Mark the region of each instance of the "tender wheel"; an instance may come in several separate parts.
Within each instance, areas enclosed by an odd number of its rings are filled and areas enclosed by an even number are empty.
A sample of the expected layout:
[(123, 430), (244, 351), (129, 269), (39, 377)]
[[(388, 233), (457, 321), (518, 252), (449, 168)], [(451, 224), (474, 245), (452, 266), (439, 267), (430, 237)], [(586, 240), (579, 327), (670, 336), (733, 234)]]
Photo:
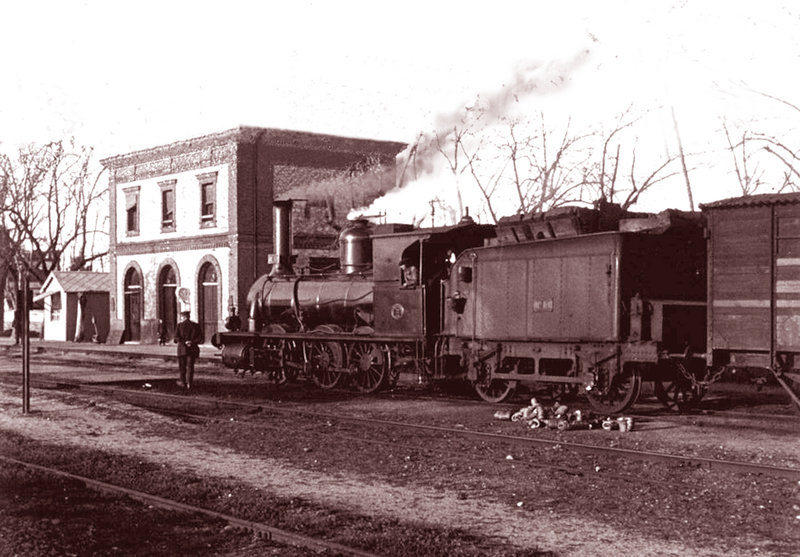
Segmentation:
[(390, 365), (388, 356), (379, 346), (368, 342), (358, 342), (353, 345), (347, 358), (353, 372), (351, 379), (355, 388), (360, 392), (369, 393), (375, 392), (383, 387), (389, 372)]
[(486, 381), (481, 381), (475, 382), (474, 387), (478, 395), (485, 401), (493, 403), (500, 403), (506, 401), (513, 393), (516, 387), (516, 381), (512, 381), (499, 379), (493, 379)]
[(493, 403), (500, 403), (505, 401), (513, 395), (517, 385), (517, 381), (499, 379), (492, 376), (490, 364), (484, 363), (481, 375), (478, 380), (474, 382), (474, 388), (477, 393), (483, 400)]
[(622, 372), (616, 375), (609, 382), (610, 372), (606, 366), (598, 370), (597, 384), (588, 393), (589, 402), (593, 409), (600, 413), (613, 414), (623, 412), (634, 404), (639, 395), (641, 388), (641, 377), (638, 370), (633, 366), (627, 366)]
[(685, 411), (690, 409), (696, 405), (702, 398), (705, 394), (706, 390), (704, 386), (699, 385), (693, 388), (689, 379), (687, 369), (682, 363), (676, 362), (671, 362), (674, 369), (674, 378), (667, 380), (656, 380), (654, 384), (654, 394), (664, 407), (671, 411)]
[[(311, 379), (319, 387), (325, 389), (335, 388), (341, 381), (343, 374), (339, 371), (344, 363), (344, 351), (339, 343), (332, 341), (314, 341), (306, 343), (306, 351)], [(334, 331), (328, 327), (322, 326), (317, 328), (315, 332), (329, 333)]]

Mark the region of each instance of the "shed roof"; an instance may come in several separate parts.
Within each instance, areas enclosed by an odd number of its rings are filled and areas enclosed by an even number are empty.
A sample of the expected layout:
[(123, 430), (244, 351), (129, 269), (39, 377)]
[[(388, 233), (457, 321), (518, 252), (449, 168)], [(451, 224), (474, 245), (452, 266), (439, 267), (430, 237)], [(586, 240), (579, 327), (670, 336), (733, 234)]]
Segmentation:
[(70, 293), (85, 292), (109, 292), (111, 288), (111, 277), (110, 273), (106, 273), (82, 271), (52, 271), (40, 289), (36, 299), (40, 299), (50, 294), (61, 291)]
[(735, 197), (700, 205), (702, 210), (758, 206), (763, 206), (800, 203), (800, 193), (795, 192), (789, 193), (763, 194)]

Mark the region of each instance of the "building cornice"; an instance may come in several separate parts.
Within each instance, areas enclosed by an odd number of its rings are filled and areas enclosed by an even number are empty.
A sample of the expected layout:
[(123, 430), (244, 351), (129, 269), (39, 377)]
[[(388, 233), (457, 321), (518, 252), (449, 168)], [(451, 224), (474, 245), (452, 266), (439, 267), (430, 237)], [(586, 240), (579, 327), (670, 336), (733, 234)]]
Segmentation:
[(316, 150), (344, 154), (371, 154), (394, 157), (406, 147), (406, 143), (355, 138), (279, 129), (241, 126), (236, 128), (185, 140), (101, 159), (100, 163), (111, 169), (150, 162), (161, 159), (173, 157), (190, 152), (233, 143), (244, 144), (258, 143), (270, 147)]
[(200, 235), (182, 237), (162, 238), (152, 240), (116, 242), (115, 251), (115, 256), (128, 255), (136, 255), (158, 253), (213, 249), (218, 248), (229, 248), (233, 246), (236, 240), (236, 235), (227, 233)]

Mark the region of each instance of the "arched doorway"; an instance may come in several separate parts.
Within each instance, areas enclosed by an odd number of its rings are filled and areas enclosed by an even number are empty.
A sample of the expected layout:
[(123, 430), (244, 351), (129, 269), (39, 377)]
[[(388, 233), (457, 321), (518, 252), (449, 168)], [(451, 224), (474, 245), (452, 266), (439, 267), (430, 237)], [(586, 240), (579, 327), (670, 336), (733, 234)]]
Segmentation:
[(206, 341), (210, 340), (212, 335), (217, 332), (219, 313), (218, 307), (219, 303), (219, 283), (217, 271), (215, 265), (210, 262), (206, 262), (201, 267), (198, 276), (198, 313), (199, 323), (203, 331), (204, 337)]
[(174, 336), (175, 329), (177, 322), (178, 306), (176, 297), (177, 281), (175, 269), (170, 265), (166, 265), (159, 271), (157, 288), (158, 294), (158, 319), (161, 321), (158, 335), (162, 335), (161, 323), (163, 323), (163, 336), (169, 343)]
[(141, 337), (141, 330), (142, 308), (143, 304), (142, 295), (142, 276), (136, 268), (131, 268), (125, 273), (124, 284), (124, 311), (125, 341), (140, 341)]

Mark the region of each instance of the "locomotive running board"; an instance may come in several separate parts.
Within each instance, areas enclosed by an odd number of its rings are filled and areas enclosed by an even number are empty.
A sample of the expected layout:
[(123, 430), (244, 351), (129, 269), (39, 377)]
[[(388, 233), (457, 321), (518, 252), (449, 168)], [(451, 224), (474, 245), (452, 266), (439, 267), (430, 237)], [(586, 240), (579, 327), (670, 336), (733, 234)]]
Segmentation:
[(370, 335), (345, 332), (321, 333), (323, 332), (304, 332), (290, 333), (286, 332), (278, 333), (269, 332), (253, 333), (224, 333), (225, 337), (239, 341), (248, 341), (254, 339), (262, 339), (266, 338), (271, 339), (294, 340), (317, 341), (324, 341), (328, 340), (337, 341), (371, 342), (386, 343), (392, 343), (401, 342), (407, 344), (424, 340), (424, 337), (404, 337), (370, 334)]

